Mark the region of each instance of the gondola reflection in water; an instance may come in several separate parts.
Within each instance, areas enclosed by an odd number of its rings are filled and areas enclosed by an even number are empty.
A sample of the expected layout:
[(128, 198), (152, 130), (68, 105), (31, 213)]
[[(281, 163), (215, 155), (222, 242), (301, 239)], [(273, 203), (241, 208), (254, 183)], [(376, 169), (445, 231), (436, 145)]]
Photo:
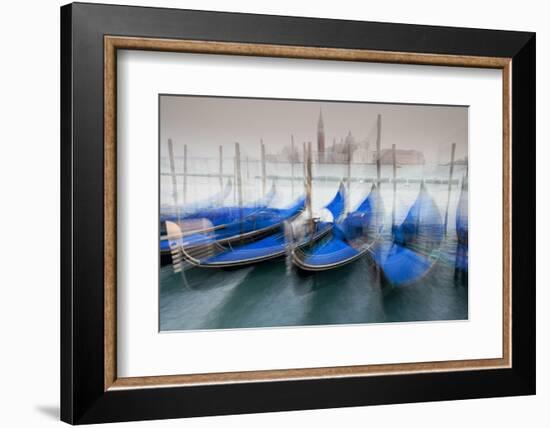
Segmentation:
[[(358, 163), (359, 144), (349, 136), (339, 144), (334, 140), (331, 150), (325, 149), (324, 112), (320, 111), (317, 130), (317, 151), (308, 142), (298, 145), (291, 134), (288, 150), (281, 150), (283, 158), (269, 155), (261, 138), (257, 156), (251, 156), (250, 145), (235, 143), (219, 146), (217, 167), (190, 172), (187, 144), (184, 145), (183, 172), (178, 172), (172, 139), (168, 140), (164, 174), (161, 158), (160, 252), (161, 268), (160, 313), (161, 330), (171, 330), (333, 324), (364, 322), (419, 321), (450, 319), (467, 319), (468, 237), (468, 177), (467, 158), (455, 160), (456, 143), (446, 143), (451, 152), (450, 162), (429, 166), (412, 150), (399, 150), (394, 142), (390, 148), (383, 148), (381, 136), (382, 115), (374, 115), (372, 140), (377, 143), (371, 154)], [(196, 180), (203, 180), (197, 187), (214, 190), (216, 183), (218, 190), (198, 194), (189, 189)], [(186, 97), (174, 97), (173, 105), (188, 101)], [(326, 308), (322, 316), (314, 305), (317, 298), (319, 307)], [(410, 110), (419, 106), (393, 106)], [(260, 100), (264, 103), (281, 103), (274, 100)], [(212, 98), (211, 103), (229, 101)], [(438, 113), (427, 109), (426, 116)], [(342, 306), (341, 299), (349, 303), (349, 307)], [(467, 139), (461, 148), (467, 150)]]

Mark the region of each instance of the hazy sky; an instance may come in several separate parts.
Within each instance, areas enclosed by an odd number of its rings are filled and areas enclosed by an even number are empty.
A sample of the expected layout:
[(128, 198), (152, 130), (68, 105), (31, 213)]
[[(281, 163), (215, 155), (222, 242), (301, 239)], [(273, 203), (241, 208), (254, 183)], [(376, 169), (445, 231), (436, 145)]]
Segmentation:
[(201, 97), (191, 96), (172, 96), (162, 95), (160, 103), (161, 156), (167, 156), (167, 139), (172, 138), (176, 157), (183, 155), (183, 145), (187, 143), (189, 156), (217, 156), (217, 146), (232, 147), (234, 142), (240, 142), (242, 152), (253, 157), (259, 157), (259, 141), (263, 138), (267, 153), (278, 153), (284, 145), (290, 144), (290, 134), (294, 135), (296, 145), (310, 140), (315, 150), (317, 138), (317, 125), (320, 108), (323, 112), (326, 146), (330, 147), (334, 137), (338, 142), (351, 131), (357, 142), (369, 137), (373, 149), (375, 143), (377, 114), (382, 114), (382, 148), (390, 148), (393, 143), (399, 149), (414, 149), (422, 151), (427, 162), (449, 162), (451, 143), (456, 142), (456, 159), (462, 158), (467, 154), (468, 134), (468, 107), (339, 102), (325, 101), (296, 101), (265, 99)]

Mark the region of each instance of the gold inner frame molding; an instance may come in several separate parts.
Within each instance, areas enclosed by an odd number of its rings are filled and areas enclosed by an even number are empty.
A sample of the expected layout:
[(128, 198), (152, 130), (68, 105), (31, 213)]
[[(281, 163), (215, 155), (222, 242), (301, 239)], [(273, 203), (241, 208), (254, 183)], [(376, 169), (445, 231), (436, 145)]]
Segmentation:
[[(173, 386), (188, 386), (210, 384), (292, 380), (318, 378), (356, 377), (360, 376), (505, 368), (511, 367), (511, 268), (511, 187), (512, 183), (511, 146), (511, 58), (506, 58), (413, 53), (331, 48), (242, 43), (105, 36), (104, 41), (104, 387), (105, 391), (113, 389)], [(117, 114), (116, 109), (117, 49), (251, 56), (387, 63), (502, 69), (503, 111), (503, 256), (503, 316), (502, 329), (503, 341), (502, 358), (391, 364), (292, 369), (158, 376), (118, 378), (116, 363), (117, 359), (116, 272), (116, 200), (117, 179), (116, 160)]]

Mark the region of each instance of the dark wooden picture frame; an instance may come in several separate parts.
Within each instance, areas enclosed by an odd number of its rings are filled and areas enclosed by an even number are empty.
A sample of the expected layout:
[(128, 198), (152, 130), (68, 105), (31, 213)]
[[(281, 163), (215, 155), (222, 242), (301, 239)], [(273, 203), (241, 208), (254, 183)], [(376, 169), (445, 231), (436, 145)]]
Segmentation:
[[(530, 33), (241, 14), (85, 4), (71, 4), (61, 8), (61, 188), (62, 192), (61, 243), (61, 419), (72, 424), (351, 406), (528, 394), (535, 394), (535, 35)], [(116, 378), (116, 50), (125, 49), (396, 63), (476, 67), (501, 69), (503, 74), (503, 343), (503, 357), (499, 359), (319, 368), (136, 378)]]

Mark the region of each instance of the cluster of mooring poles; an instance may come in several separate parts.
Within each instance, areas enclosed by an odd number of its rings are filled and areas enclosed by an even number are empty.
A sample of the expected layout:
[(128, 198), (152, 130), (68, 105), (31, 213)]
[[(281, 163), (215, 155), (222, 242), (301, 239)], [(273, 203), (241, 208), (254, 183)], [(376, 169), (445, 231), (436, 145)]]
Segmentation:
[[(169, 173), (160, 173), (171, 177), (171, 195), (174, 208), (175, 221), (179, 224), (182, 216), (187, 214), (186, 209), (188, 202), (188, 187), (189, 177), (217, 177), (221, 194), (214, 204), (223, 208), (225, 196), (233, 188), (233, 203), (237, 208), (240, 233), (243, 234), (243, 228), (245, 212), (244, 205), (243, 182), (249, 183), (250, 177), (250, 160), (247, 155), (244, 159), (245, 168), (243, 168), (243, 158), (240, 142), (234, 142), (233, 170), (232, 174), (224, 173), (224, 148), (220, 144), (218, 148), (218, 172), (213, 174), (203, 171), (199, 173), (189, 170), (187, 143), (183, 147), (183, 163), (182, 173), (177, 172), (173, 140), (169, 137), (167, 141)], [(315, 220), (313, 216), (313, 157), (311, 141), (302, 143), (303, 170), (302, 177), (296, 175), (295, 163), (300, 163), (300, 156), (296, 156), (295, 137), (290, 134), (290, 191), (293, 201), (295, 194), (295, 180), (303, 180), (305, 202), (303, 208), (307, 217), (307, 226), (309, 237), (315, 236)], [(382, 158), (381, 153), (382, 119), (380, 113), (376, 119), (376, 150), (374, 159), (376, 167), (376, 177), (369, 180), (374, 182), (373, 187), (379, 195), (383, 182), (392, 181), (391, 221), (392, 235), (397, 226), (396, 222), (397, 184), (399, 180), (397, 176), (398, 161), (396, 144), (391, 145), (391, 158), (392, 168), (391, 179), (382, 179)], [(463, 265), (464, 256), (467, 264), (467, 192), (467, 171), (463, 179), (457, 214), (457, 232), (458, 240), (456, 269)], [(344, 147), (346, 173), (340, 180), (348, 196), (344, 200), (344, 215), (351, 214), (350, 202), (353, 152), (350, 139)], [(443, 225), (444, 236), (448, 233), (449, 211), (454, 181), (456, 143), (452, 143), (447, 183), (447, 194)], [(260, 139), (260, 175), (255, 177), (261, 179), (261, 192), (263, 198), (267, 195), (267, 170), (266, 149), (263, 139)], [(182, 176), (181, 201), (178, 186), (178, 176)], [(376, 217), (380, 216), (379, 209), (372, 214)], [(224, 178), (228, 178), (228, 185), (224, 188)], [(424, 177), (419, 181), (423, 187)], [(438, 184), (446, 181), (437, 179)], [(269, 176), (276, 179), (285, 177)], [(416, 179), (405, 179), (409, 182)], [(463, 210), (466, 203), (466, 211)], [(380, 221), (376, 218), (375, 223)]]

